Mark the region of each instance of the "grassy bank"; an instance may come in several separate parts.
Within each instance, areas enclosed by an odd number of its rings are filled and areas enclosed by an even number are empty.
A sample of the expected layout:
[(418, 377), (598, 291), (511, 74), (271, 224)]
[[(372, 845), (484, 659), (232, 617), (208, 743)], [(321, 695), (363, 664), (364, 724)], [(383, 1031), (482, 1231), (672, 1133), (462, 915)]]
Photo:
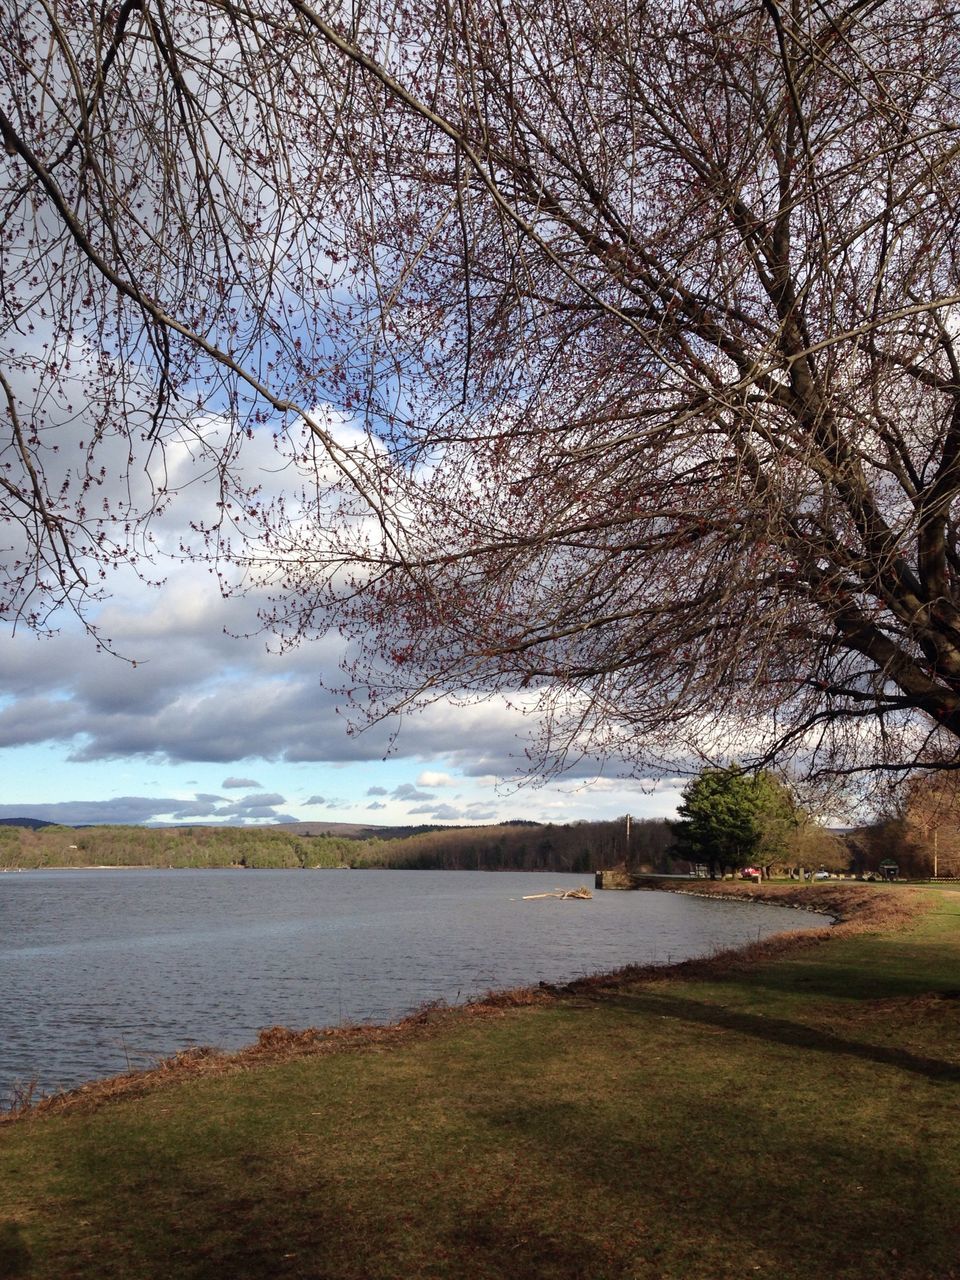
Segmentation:
[(790, 891), (849, 920), (831, 939), (759, 947), (752, 956), (682, 966), (668, 975), (643, 971), (553, 992), (519, 993), (468, 1011), (427, 1013), (396, 1028), (306, 1036), (270, 1032), (256, 1049), (231, 1058), (191, 1056), (150, 1076), (100, 1086), (0, 1127), (0, 1274), (37, 1280), (309, 1277), (345, 1280), (561, 1278), (565, 1280), (709, 1280), (749, 1276), (956, 1280), (960, 1275), (960, 893), (903, 890), (829, 887)]

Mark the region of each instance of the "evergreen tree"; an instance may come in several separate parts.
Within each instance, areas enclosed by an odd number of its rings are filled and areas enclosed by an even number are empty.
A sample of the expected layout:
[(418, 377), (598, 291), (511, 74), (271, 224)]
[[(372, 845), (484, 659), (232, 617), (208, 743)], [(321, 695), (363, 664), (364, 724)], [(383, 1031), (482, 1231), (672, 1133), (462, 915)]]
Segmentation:
[(766, 870), (783, 852), (790, 835), (797, 824), (798, 816), (788, 789), (769, 772), (750, 774), (734, 763), (726, 768), (705, 770), (684, 789), (682, 802), (678, 808), (680, 819), (674, 826), (679, 853), (693, 862), (706, 864), (715, 879), (719, 870), (740, 868), (757, 862)]

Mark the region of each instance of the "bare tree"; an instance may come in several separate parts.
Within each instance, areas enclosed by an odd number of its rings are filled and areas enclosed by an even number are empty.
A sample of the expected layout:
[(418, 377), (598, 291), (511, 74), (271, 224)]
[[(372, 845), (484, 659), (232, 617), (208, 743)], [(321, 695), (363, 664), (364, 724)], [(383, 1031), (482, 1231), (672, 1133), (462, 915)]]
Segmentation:
[(908, 870), (921, 874), (949, 878), (960, 878), (960, 816), (955, 775), (925, 774), (911, 779), (898, 796), (898, 813), (885, 824), (885, 831), (890, 832), (889, 853), (900, 862), (905, 862)]
[(163, 457), (171, 444), (188, 445), (217, 483), (219, 502), (201, 529), (215, 544), (229, 535), (237, 515), (256, 521), (259, 497), (237, 462), (244, 439), (255, 431), (273, 432), (284, 463), (314, 460), (324, 471), (329, 513), (335, 518), (338, 491), (375, 492), (362, 476), (363, 462), (333, 440), (323, 405), (352, 405), (345, 386), (351, 349), (336, 343), (336, 309), (350, 300), (341, 206), (352, 212), (357, 190), (342, 174), (349, 157), (333, 140), (345, 128), (312, 33), (286, 2), (242, 10), (204, 0), (127, 0), (117, 5), (79, 0), (12, 0), (0, 18), (0, 130), (3, 140), (0, 385), (6, 430), (0, 442), (0, 515), (9, 534), (0, 557), (0, 613), (41, 629), (58, 606), (68, 602), (86, 618), (112, 563), (151, 556), (149, 521), (173, 497)]
[[(240, 498), (230, 515), (262, 540), (246, 557), (276, 584), (275, 623), (293, 642), (335, 620), (359, 646), (354, 679), (377, 714), (445, 692), (513, 691), (541, 715), (544, 766), (580, 751), (625, 755), (639, 765), (734, 751), (744, 763), (795, 758), (813, 773), (960, 764), (960, 624), (955, 506), (960, 482), (960, 284), (957, 259), (960, 33), (954, 11), (934, 0), (908, 6), (889, 0), (534, 4), (513, 0), (321, 9), (302, 0), (127, 3), (109, 13), (48, 1), (18, 8), (3, 50), (11, 81), (0, 121), (10, 157), (3, 288), (12, 332), (41, 304), (55, 318), (32, 400), (8, 380), (16, 475), (6, 472), (9, 500), (62, 583), (66, 553), (102, 559), (104, 529), (33, 481), (48, 433), (65, 433), (49, 353), (82, 328), (110, 369), (97, 383), (100, 431), (117, 430), (139, 458), (169, 430), (195, 431), (197, 409), (225, 414), (235, 429), (217, 463), (228, 503), (233, 448), (243, 429), (304, 430), (373, 519), (350, 519), (316, 486), (289, 509)], [(354, 415), (370, 443), (345, 453), (312, 408), (323, 403)]]

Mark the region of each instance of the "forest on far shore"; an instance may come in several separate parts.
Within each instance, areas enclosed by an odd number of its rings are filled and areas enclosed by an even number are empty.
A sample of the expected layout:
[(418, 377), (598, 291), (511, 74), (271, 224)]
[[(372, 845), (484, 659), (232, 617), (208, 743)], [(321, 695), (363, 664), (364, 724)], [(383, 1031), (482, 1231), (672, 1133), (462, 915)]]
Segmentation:
[[(677, 847), (672, 823), (661, 819), (632, 820), (628, 837), (625, 819), (553, 825), (522, 822), (476, 827), (352, 829), (348, 832), (314, 833), (277, 826), (247, 827), (23, 826), (0, 824), (0, 870), (104, 866), (172, 868), (357, 868), (548, 871), (588, 876), (597, 870), (629, 863), (633, 871), (684, 875), (693, 868)], [(899, 865), (901, 877), (925, 878), (934, 873), (933, 853), (937, 852), (939, 876), (960, 876), (960, 825), (955, 804), (933, 813), (918, 810), (840, 834), (812, 823), (800, 828), (777, 868), (784, 872), (798, 865), (854, 875), (875, 872), (882, 860), (892, 857)]]
[[(308, 834), (276, 827), (233, 827), (187, 826), (152, 828), (130, 826), (40, 827), (0, 826), (0, 869), (104, 866), (174, 868), (372, 868), (482, 870), (545, 870), (583, 875), (624, 861), (627, 852), (625, 822), (621, 821), (548, 825), (522, 822), (493, 826), (457, 828), (360, 830), (353, 834)], [(634, 821), (630, 838), (631, 861), (658, 871), (673, 869), (672, 832), (665, 820)]]

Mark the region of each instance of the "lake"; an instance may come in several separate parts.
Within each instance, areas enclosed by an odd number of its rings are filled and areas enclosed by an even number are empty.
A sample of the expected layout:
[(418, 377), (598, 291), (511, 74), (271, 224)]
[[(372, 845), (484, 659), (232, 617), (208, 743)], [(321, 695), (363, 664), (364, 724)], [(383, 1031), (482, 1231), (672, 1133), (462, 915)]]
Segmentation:
[(296, 1027), (392, 1021), (428, 1000), (455, 1003), (492, 989), (566, 981), (633, 963), (666, 963), (750, 942), (787, 928), (822, 927), (823, 917), (784, 908), (648, 892), (603, 892), (586, 901), (522, 901), (523, 895), (582, 884), (582, 877), (537, 873), (370, 871), (172, 871), (139, 869), (7, 873), (0, 876), (0, 1100), (7, 1101), (14, 1085), (35, 1079), (45, 1092), (150, 1063), (181, 1048), (200, 1044), (236, 1049), (254, 1040), (261, 1028), (277, 1024)]

